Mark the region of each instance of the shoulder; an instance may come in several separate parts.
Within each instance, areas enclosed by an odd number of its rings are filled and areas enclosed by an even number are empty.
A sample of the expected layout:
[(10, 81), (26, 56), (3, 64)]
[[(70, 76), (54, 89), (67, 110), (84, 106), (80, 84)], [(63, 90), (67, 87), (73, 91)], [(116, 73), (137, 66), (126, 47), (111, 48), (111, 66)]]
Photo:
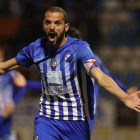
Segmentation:
[(43, 38), (39, 38), (33, 42), (28, 45), (29, 46), (24, 47), (22, 51), (28, 53), (28, 54), (32, 54), (33, 56), (34, 52), (36, 55), (36, 52), (40, 50), (44, 47), (46, 40), (46, 39), (42, 37)]
[(39, 38), (33, 42), (29, 44), (29, 46), (34, 48), (37, 47), (43, 47), (44, 46), (46, 42), (46, 38), (44, 37), (40, 38)]
[(75, 38), (73, 38), (69, 37), (69, 43), (70, 41), (72, 45), (77, 48), (82, 47), (89, 47), (89, 44), (85, 41)]

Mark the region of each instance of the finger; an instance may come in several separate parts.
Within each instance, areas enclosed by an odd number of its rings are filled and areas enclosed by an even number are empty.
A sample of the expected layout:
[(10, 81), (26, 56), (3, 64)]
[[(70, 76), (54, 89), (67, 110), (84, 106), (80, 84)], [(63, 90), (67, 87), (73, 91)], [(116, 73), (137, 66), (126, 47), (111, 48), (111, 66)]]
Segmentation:
[(138, 112), (139, 113), (140, 113), (140, 109), (136, 108), (133, 109)]
[(135, 94), (139, 95), (140, 93), (140, 89), (139, 91), (135, 92)]

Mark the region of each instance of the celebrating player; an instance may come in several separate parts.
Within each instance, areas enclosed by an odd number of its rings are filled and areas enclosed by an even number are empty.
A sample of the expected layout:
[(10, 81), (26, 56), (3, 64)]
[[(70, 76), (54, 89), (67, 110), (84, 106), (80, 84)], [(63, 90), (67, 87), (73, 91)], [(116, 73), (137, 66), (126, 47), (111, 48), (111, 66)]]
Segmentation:
[[(120, 100), (123, 101), (126, 106), (140, 113), (140, 101), (139, 97), (140, 91), (134, 93), (128, 96), (124, 91), (120, 89), (114, 81), (108, 76), (101, 71), (92, 51), (90, 49), (89, 44), (81, 40), (76, 39), (68, 37), (65, 33), (69, 28), (69, 24), (67, 19), (67, 15), (65, 11), (59, 7), (50, 7), (46, 12), (44, 18), (43, 25), (43, 29), (47, 37), (40, 38), (35, 41), (24, 48), (18, 53), (16, 57), (9, 60), (0, 64), (0, 74), (4, 74), (9, 71), (22, 66), (29, 67), (35, 63), (39, 71), (41, 77), (42, 87), (42, 92), (41, 96), (40, 101), (39, 111), (35, 117), (35, 124), (34, 139), (43, 140), (49, 139), (50, 140), (59, 139), (70, 140), (74, 140), (78, 139), (83, 140), (90, 140), (90, 133), (87, 119), (93, 119), (93, 108), (91, 100), (94, 88), (92, 78), (96, 80), (98, 84)], [(81, 69), (82, 65), (84, 67), (88, 75), (83, 75)], [(84, 83), (84, 78), (81, 76), (85, 76), (87, 79), (87, 83)], [(83, 90), (84, 86), (88, 90)]]
[[(41, 82), (42, 81), (30, 81), (26, 80), (24, 76), (20, 73), (19, 73), (15, 76), (14, 74), (13, 76), (13, 80), (16, 85), (21, 87), (25, 87), (34, 89), (41, 90), (42, 87)], [(108, 70), (104, 65), (100, 58), (95, 54), (94, 55), (99, 65), (101, 70), (106, 74), (112, 77), (119, 87), (128, 94), (130, 94), (137, 91), (137, 87), (131, 87), (128, 89), (117, 79), (112, 76), (111, 75)], [(94, 87), (94, 94), (90, 94), (94, 97), (92, 98), (93, 102), (92, 101), (94, 108), (93, 112), (94, 118), (94, 119), (88, 121), (90, 129), (90, 131), (91, 133), (94, 125), (94, 121), (95, 122), (98, 112), (98, 101), (99, 87), (96, 81), (94, 83), (93, 81)], [(82, 35), (80, 31), (76, 28), (74, 27), (70, 27), (68, 31), (65, 33), (71, 37), (75, 38), (82, 39)], [(94, 82), (94, 79), (93, 80)]]

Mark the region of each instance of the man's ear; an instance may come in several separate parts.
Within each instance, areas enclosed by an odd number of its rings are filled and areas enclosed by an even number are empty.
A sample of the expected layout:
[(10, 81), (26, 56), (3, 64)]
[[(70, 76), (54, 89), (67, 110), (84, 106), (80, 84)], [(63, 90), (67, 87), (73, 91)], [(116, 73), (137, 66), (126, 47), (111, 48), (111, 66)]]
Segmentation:
[(66, 23), (65, 26), (65, 31), (66, 33), (69, 29), (69, 25), (70, 27), (69, 23)]

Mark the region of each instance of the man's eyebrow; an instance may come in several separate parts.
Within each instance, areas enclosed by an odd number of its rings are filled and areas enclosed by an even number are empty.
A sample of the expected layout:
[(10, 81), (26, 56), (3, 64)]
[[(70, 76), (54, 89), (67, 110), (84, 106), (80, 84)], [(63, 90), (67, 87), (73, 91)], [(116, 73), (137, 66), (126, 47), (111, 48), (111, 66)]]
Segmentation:
[[(50, 20), (46, 19), (44, 19), (45, 23), (47, 21), (48, 22), (52, 22)], [(60, 19), (58, 20), (53, 21), (55, 22), (59, 22), (60, 21), (61, 22), (63, 20)]]
[(62, 21), (60, 20), (56, 20), (55, 22)]
[(51, 20), (45, 19), (43, 20), (45, 21), (49, 21)]

